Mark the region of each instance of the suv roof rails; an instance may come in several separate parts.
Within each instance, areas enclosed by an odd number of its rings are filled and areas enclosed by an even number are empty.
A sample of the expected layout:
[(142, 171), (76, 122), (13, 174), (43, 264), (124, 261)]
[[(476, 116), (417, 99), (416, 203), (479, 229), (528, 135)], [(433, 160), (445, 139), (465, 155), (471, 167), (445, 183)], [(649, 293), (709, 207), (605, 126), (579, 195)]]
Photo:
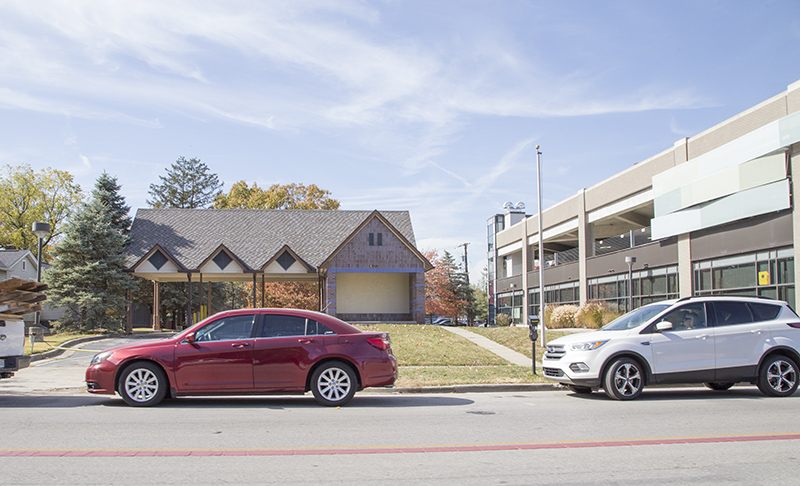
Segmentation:
[(676, 301), (679, 302), (700, 298), (729, 298), (734, 297), (753, 298), (773, 301), (777, 300), (770, 297), (758, 295), (727, 294), (709, 294), (707, 295), (695, 295), (681, 298)]

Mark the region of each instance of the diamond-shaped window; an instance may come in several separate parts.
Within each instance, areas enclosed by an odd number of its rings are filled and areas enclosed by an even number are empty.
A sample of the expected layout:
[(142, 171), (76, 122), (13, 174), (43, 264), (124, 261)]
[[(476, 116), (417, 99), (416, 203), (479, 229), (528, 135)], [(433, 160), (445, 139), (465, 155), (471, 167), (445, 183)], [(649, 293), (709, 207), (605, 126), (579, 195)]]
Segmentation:
[(220, 251), (213, 259), (213, 261), (222, 271), (233, 261), (231, 257), (224, 251)]
[(281, 267), (285, 270), (287, 270), (297, 261), (294, 257), (285, 250), (276, 260)]
[(163, 267), (163, 265), (167, 263), (168, 259), (158, 250), (147, 260), (150, 264), (158, 270)]

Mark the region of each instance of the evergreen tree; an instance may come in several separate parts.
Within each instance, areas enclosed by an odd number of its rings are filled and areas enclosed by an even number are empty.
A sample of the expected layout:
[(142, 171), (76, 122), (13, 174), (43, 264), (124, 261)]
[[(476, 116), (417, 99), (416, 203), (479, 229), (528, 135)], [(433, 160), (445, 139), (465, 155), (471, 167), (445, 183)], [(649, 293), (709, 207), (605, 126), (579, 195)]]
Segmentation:
[(133, 280), (125, 271), (126, 265), (122, 254), (125, 238), (115, 226), (111, 210), (100, 197), (95, 196), (90, 203), (86, 204), (65, 227), (64, 238), (54, 250), (54, 266), (45, 273), (45, 280), (50, 286), (48, 297), (53, 305), (65, 308), (59, 327), (84, 330), (102, 328), (110, 330), (124, 329), (125, 308), (127, 303), (126, 295), (135, 285)]
[(216, 174), (211, 173), (207, 165), (195, 158), (187, 160), (181, 156), (167, 171), (167, 176), (160, 176), (161, 184), (151, 184), (149, 192), (153, 199), (146, 202), (154, 208), (207, 208), (221, 192), (223, 185)]
[(111, 177), (105, 171), (97, 180), (94, 188), (92, 192), (92, 197), (99, 200), (108, 207), (111, 216), (112, 226), (123, 234), (127, 234), (130, 228), (132, 222), (129, 216), (130, 207), (125, 204), (125, 198), (119, 194), (121, 187), (118, 183), (116, 177)]
[[(151, 184), (149, 193), (152, 199), (146, 202), (154, 208), (180, 208), (191, 209), (208, 207), (220, 194), (223, 186), (216, 174), (211, 173), (207, 165), (195, 158), (187, 159), (180, 157), (167, 171), (167, 176), (160, 176), (161, 184)], [(182, 325), (185, 320), (188, 295), (188, 284), (181, 282), (166, 282), (159, 285), (159, 299), (160, 305), (159, 314), (163, 322), (155, 323), (155, 329), (161, 329), (162, 323), (172, 320), (172, 326)], [(153, 290), (151, 284), (140, 284), (139, 289), (133, 298), (136, 303), (153, 304)], [(192, 312), (199, 311), (199, 286), (195, 286), (193, 289)], [(215, 284), (212, 292), (215, 296), (221, 293), (222, 286)], [(226, 299), (219, 297), (220, 303)]]

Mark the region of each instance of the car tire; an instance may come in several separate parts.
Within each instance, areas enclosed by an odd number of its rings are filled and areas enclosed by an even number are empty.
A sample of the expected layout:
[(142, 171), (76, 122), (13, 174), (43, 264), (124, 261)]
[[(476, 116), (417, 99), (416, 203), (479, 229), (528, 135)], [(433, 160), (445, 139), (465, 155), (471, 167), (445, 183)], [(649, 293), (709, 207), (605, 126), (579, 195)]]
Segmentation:
[(168, 388), (168, 382), (165, 374), (159, 366), (151, 362), (142, 361), (131, 364), (124, 369), (119, 378), (118, 391), (121, 397), (128, 405), (140, 407), (154, 406), (161, 402), (166, 395)]
[(574, 385), (567, 385), (567, 388), (574, 393), (579, 394), (591, 394), (593, 391), (591, 387), (578, 386)]
[(323, 364), (315, 370), (312, 376), (311, 383), (312, 393), (319, 404), (326, 406), (342, 406), (348, 403), (354, 396), (358, 385), (356, 376), (351, 366), (339, 361), (331, 361)]
[(782, 355), (774, 355), (765, 360), (760, 369), (757, 385), (760, 391), (767, 396), (781, 397), (790, 396), (796, 392), (798, 385), (798, 366), (792, 359)]
[(731, 388), (735, 384), (728, 382), (708, 382), (703, 384), (708, 388), (715, 391), (725, 391)]
[(612, 363), (608, 368), (604, 376), (603, 383), (605, 392), (610, 398), (618, 400), (632, 400), (636, 398), (640, 395), (644, 385), (644, 374), (641, 365), (635, 360), (628, 358), (620, 358)]

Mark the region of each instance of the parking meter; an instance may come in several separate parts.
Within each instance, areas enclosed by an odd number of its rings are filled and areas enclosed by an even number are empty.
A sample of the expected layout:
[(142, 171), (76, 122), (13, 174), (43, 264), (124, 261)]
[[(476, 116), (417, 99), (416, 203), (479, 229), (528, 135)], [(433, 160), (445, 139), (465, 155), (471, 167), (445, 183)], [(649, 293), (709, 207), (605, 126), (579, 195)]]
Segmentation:
[(529, 328), (529, 336), (531, 340), (535, 342), (538, 338), (539, 317), (535, 315), (531, 315), (533, 316), (529, 316), (528, 324)]
[(536, 353), (535, 344), (538, 337), (539, 316), (533, 315), (529, 317), (528, 321), (529, 333), (529, 337), (532, 342), (532, 371), (535, 376), (536, 374)]

